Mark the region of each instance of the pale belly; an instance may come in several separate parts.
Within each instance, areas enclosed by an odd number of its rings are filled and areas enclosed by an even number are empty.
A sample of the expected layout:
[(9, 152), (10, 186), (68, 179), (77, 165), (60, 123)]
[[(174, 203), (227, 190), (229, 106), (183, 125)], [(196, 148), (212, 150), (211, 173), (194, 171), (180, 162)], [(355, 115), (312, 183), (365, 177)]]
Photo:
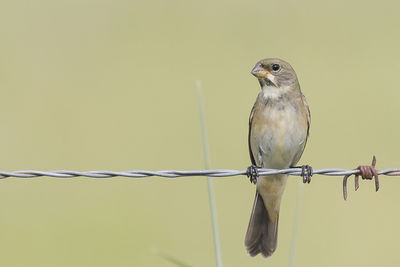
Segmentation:
[(271, 108), (265, 107), (258, 116), (259, 119), (257, 123), (253, 125), (251, 133), (251, 145), (253, 154), (258, 167), (278, 169), (287, 168), (296, 164), (300, 158), (305, 146), (307, 135), (307, 118), (292, 106), (287, 106), (283, 109)]

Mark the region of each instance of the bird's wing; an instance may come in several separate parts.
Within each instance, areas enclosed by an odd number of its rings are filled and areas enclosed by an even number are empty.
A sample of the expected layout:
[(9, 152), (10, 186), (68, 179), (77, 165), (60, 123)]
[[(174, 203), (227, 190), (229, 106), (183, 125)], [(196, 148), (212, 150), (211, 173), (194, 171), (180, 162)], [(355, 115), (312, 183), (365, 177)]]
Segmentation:
[(305, 139), (301, 144), (301, 149), (300, 149), (298, 154), (295, 156), (294, 160), (291, 164), (291, 166), (293, 166), (298, 162), (302, 155), (306, 146), (308, 140), (310, 127), (311, 119), (310, 111), (304, 95), (302, 95), (302, 102), (304, 109), (304, 111), (306, 114), (307, 126)]
[(254, 105), (250, 114), (249, 121), (249, 127), (248, 140), (249, 152), (252, 165), (255, 165), (256, 167), (256, 164), (253, 153), (252, 154), (251, 143), (251, 132), (253, 117), (256, 105)]
[(302, 95), (302, 99), (303, 103), (306, 108), (307, 118), (307, 130), (306, 143), (307, 141), (307, 140), (309, 136), (309, 132), (311, 120), (311, 116), (308, 104), (307, 103), (306, 99), (304, 95)]

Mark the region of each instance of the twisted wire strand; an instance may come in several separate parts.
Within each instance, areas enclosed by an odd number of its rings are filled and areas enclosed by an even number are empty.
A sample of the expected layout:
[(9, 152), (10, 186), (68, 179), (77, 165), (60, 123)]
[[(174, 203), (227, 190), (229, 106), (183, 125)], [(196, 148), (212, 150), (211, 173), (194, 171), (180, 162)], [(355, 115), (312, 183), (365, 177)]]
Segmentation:
[[(140, 178), (152, 177), (156, 176), (166, 178), (175, 178), (197, 176), (220, 177), (230, 177), (248, 174), (246, 170), (215, 169), (213, 170), (163, 170), (159, 171), (139, 170), (117, 171), (102, 170), (86, 171), (60, 170), (49, 171), (29, 170), (22, 170), (10, 172), (0, 171), (0, 179), (12, 177), (17, 178), (34, 178), (46, 176), (46, 177), (61, 178), (87, 177), (90, 178), (110, 178), (115, 177)], [(360, 174), (360, 170), (351, 170), (335, 168), (325, 169), (313, 170), (313, 175), (337, 176), (341, 176), (355, 174)], [(287, 174), (293, 176), (301, 176), (301, 169), (297, 168), (291, 168), (278, 170), (272, 169), (258, 168), (258, 174), (262, 176), (280, 174)], [(392, 168), (378, 171), (378, 175), (396, 176), (400, 176), (400, 168)]]

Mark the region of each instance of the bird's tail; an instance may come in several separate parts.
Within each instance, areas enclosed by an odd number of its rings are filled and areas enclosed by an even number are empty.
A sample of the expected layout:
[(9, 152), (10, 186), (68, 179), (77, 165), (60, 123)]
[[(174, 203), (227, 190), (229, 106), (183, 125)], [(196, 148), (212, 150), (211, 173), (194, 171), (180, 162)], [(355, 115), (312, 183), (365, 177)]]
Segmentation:
[(277, 237), (279, 214), (273, 217), (277, 218), (272, 221), (264, 204), (262, 197), (256, 192), (255, 198), (251, 215), (245, 239), (245, 245), (248, 252), (250, 256), (255, 256), (260, 253), (265, 257), (271, 256), (276, 249), (277, 245)]

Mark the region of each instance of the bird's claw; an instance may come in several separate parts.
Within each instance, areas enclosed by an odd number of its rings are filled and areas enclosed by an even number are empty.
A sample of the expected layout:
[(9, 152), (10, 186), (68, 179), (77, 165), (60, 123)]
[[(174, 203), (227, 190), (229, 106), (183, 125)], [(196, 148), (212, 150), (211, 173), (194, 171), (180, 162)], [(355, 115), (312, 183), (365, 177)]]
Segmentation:
[(246, 173), (247, 176), (250, 180), (250, 182), (256, 184), (257, 180), (259, 176), (257, 167), (254, 165), (252, 165), (248, 167)]
[(303, 165), (302, 167), (301, 165), (301, 175), (303, 179), (303, 183), (308, 183), (308, 185), (311, 181), (311, 178), (313, 174), (313, 170), (311, 166), (307, 165)]
[[(364, 181), (364, 179), (371, 180), (375, 177), (375, 188), (377, 192), (379, 189), (379, 182), (378, 173), (376, 169), (375, 168), (376, 162), (376, 158), (374, 155), (372, 161), (371, 165), (363, 166), (358, 166), (355, 170), (359, 170), (359, 173), (355, 174), (355, 191), (357, 191), (359, 187), (359, 175)], [(345, 201), (347, 198), (347, 181), (351, 174), (347, 175), (345, 175), (343, 181), (343, 195)]]

